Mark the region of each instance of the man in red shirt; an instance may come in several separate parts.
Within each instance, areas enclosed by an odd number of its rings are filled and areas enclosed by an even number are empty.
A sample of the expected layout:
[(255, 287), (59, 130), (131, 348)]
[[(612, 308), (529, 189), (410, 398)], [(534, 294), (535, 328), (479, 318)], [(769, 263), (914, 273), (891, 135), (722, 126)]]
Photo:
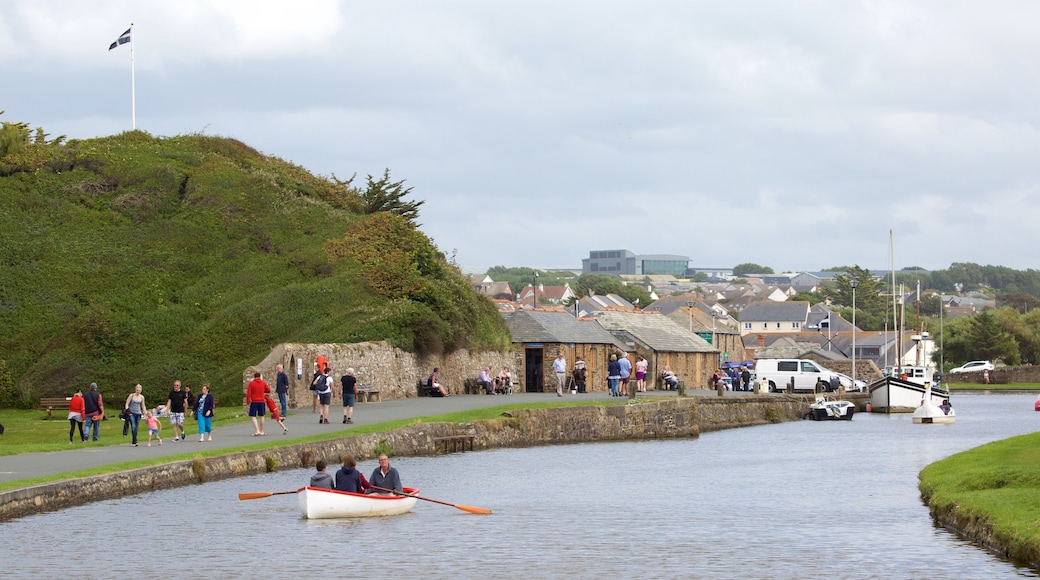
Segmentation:
[[(265, 435), (264, 428), (266, 405), (266, 394), (272, 392), (267, 383), (262, 380), (261, 373), (256, 372), (253, 379), (247, 386), (247, 400), (249, 403), (249, 415), (254, 426), (254, 432), (253, 436), (260, 436)], [(259, 416), (259, 425), (257, 420)]]

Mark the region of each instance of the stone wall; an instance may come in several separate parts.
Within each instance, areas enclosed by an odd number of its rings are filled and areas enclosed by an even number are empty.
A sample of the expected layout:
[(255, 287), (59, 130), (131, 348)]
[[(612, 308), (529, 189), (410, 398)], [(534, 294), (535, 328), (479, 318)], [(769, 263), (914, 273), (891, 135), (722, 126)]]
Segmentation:
[[(334, 378), (338, 381), (348, 368), (353, 368), (359, 382), (380, 390), (380, 398), (384, 400), (417, 397), (416, 383), (419, 379), (428, 377), (436, 366), (439, 370), (440, 382), (453, 394), (463, 393), (465, 379), (475, 379), (483, 366), (491, 366), (493, 377), (504, 367), (508, 367), (514, 379), (520, 378), (519, 371), (522, 367), (520, 354), (512, 351), (460, 351), (437, 357), (420, 357), (380, 342), (329, 344), (284, 343), (276, 346), (264, 360), (245, 369), (243, 373), (243, 391), (255, 372), (260, 372), (265, 380), (274, 388), (277, 364), (283, 364), (290, 380), (289, 407), (294, 408), (310, 406), (312, 398), (309, 386), (313, 375), (314, 363), (319, 355), (327, 357)], [(297, 361), (302, 361), (302, 377), (298, 372)]]
[(813, 397), (796, 395), (736, 397), (687, 397), (631, 403), (621, 406), (591, 406), (545, 409), (519, 409), (494, 419), (471, 423), (435, 423), (410, 426), (391, 431), (255, 451), (243, 451), (215, 457), (201, 457), (122, 472), (54, 482), (0, 493), (0, 521), (104, 499), (250, 474), (313, 466), (318, 459), (324, 459), (332, 465), (340, 464), (342, 454), (350, 453), (360, 460), (373, 458), (377, 447), (390, 449), (395, 456), (434, 455), (438, 453), (438, 437), (473, 437), (474, 449), (625, 440), (693, 437), (704, 431), (798, 420), (807, 412)]

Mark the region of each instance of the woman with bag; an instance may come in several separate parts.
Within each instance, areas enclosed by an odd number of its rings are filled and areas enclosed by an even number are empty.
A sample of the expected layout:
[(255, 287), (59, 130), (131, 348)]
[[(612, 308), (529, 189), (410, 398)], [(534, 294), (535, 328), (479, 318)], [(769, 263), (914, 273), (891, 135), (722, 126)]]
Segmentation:
[(202, 392), (197, 399), (193, 414), (198, 422), (198, 431), (200, 435), (199, 442), (208, 441), (212, 441), (212, 421), (214, 414), (214, 398), (210, 393), (209, 384), (202, 384)]
[(132, 446), (137, 447), (138, 445), (137, 437), (139, 424), (143, 416), (144, 411), (146, 407), (141, 384), (135, 385), (135, 392), (129, 395), (123, 409), (129, 413), (129, 417), (127, 418), (132, 436)]

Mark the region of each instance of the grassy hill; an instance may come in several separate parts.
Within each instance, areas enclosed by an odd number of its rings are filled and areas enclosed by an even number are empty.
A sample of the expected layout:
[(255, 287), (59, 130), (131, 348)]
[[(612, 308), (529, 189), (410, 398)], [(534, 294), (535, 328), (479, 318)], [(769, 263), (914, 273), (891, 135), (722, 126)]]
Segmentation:
[(95, 380), (104, 395), (123, 397), (140, 381), (151, 401), (165, 395), (175, 377), (195, 386), (209, 381), (218, 395), (239, 396), (242, 369), (264, 357), (272, 346), (282, 342), (348, 342), (384, 339), (405, 350), (432, 353), (462, 348), (508, 348), (509, 331), (491, 303), (474, 292), (459, 273), (405, 215), (370, 209), (363, 191), (350, 184), (315, 176), (297, 166), (262, 154), (233, 139), (191, 135), (160, 139), (138, 130), (111, 137), (66, 143), (42, 138), (23, 144), (0, 140), (0, 362), (5, 362), (7, 377), (0, 367), (0, 405), (28, 404), (40, 396), (64, 395)]

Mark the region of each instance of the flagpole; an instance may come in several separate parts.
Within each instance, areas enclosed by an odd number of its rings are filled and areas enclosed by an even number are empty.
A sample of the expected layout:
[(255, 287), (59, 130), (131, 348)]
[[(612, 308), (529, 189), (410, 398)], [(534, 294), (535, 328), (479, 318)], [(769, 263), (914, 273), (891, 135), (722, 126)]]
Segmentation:
[(131, 78), (131, 92), (132, 114), (132, 129), (136, 131), (136, 114), (135, 91), (135, 70), (134, 47), (133, 32), (132, 34), (133, 24), (131, 22), (130, 29), (131, 32), (130, 41)]

